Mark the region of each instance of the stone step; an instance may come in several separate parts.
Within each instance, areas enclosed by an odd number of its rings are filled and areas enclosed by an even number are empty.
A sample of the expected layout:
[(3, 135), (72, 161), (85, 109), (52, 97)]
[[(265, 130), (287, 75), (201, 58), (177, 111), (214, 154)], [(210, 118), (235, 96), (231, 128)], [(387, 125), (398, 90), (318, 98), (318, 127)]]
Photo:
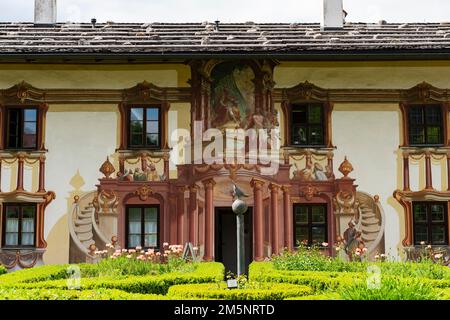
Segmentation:
[(366, 233), (378, 233), (380, 229), (381, 228), (377, 225), (369, 225), (371, 226), (367, 226), (363, 227), (363, 232)]
[(77, 233), (77, 238), (78, 236), (79, 240), (83, 242), (83, 241), (87, 241), (93, 238), (93, 234), (90, 230), (89, 232), (79, 233)]
[(377, 233), (369, 233), (367, 234), (363, 234), (362, 236), (362, 240), (365, 242), (374, 241), (377, 237)]
[(380, 221), (376, 218), (370, 218), (362, 220), (361, 224), (365, 226), (369, 225), (378, 224), (379, 222)]
[(92, 220), (90, 219), (76, 219), (74, 223), (76, 225), (74, 226), (84, 225), (88, 225), (92, 224)]
[(74, 229), (77, 234), (79, 233), (92, 232), (92, 226), (91, 224), (87, 224), (85, 225), (75, 226), (75, 228)]

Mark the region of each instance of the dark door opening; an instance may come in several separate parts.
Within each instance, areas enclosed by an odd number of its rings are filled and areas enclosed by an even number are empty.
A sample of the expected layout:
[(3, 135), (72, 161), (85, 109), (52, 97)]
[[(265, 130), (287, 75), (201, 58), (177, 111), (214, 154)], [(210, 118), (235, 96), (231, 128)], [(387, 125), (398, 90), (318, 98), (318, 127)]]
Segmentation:
[[(236, 215), (231, 208), (223, 207), (225, 208), (220, 207), (215, 209), (215, 261), (220, 262), (224, 264), (226, 273), (230, 272), (236, 275), (237, 271), (237, 237), (236, 230), (237, 224), (236, 219)], [(253, 259), (253, 234), (252, 209), (250, 206), (244, 216), (244, 230), (245, 252), (245, 274), (248, 274), (248, 268)]]

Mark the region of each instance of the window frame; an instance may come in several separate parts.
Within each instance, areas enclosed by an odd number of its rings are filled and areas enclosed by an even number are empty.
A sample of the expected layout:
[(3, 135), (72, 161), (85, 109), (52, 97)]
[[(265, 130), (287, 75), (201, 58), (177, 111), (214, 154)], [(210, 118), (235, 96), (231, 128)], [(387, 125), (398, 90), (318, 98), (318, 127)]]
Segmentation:
[[(126, 112), (126, 122), (124, 125), (126, 128), (126, 139), (125, 137), (126, 144), (126, 148), (130, 150), (161, 150), (163, 141), (162, 138), (164, 128), (162, 121), (162, 115), (163, 109), (161, 104), (131, 104), (127, 105)], [(131, 143), (131, 110), (134, 108), (140, 108), (144, 109), (143, 116), (143, 132), (142, 136), (146, 139), (143, 140), (146, 142), (147, 132), (146, 133), (147, 123), (147, 109), (158, 109), (158, 146), (149, 146), (145, 144), (138, 146), (133, 146)]]
[[(291, 103), (289, 106), (289, 115), (288, 119), (289, 125), (288, 134), (289, 138), (289, 145), (293, 147), (316, 147), (314, 148), (326, 147), (327, 143), (327, 130), (326, 119), (327, 119), (326, 115), (327, 109), (324, 103), (319, 102), (305, 103), (300, 103)], [(301, 123), (300, 126), (305, 126), (307, 131), (306, 135), (307, 143), (305, 144), (294, 144), (293, 139), (293, 129), (294, 125), (293, 120), (294, 107), (306, 107), (306, 116), (308, 120), (306, 123)], [(310, 143), (310, 139), (309, 134), (312, 127), (317, 127), (320, 125), (322, 132), (323, 139), (321, 143), (315, 144)], [(309, 122), (309, 115), (311, 106), (319, 106), (321, 109), (321, 120), (320, 124), (313, 124)]]
[[(38, 151), (42, 140), (41, 119), (42, 113), (39, 106), (29, 105), (25, 106), (9, 105), (4, 107), (3, 132), (2, 131), (3, 136), (2, 140), (3, 149), (7, 151)], [(23, 146), (25, 123), (25, 115), (24, 117), (25, 110), (36, 110), (36, 118), (35, 122), (36, 124), (35, 145), (32, 147), (25, 147)], [(10, 129), (10, 111), (14, 109), (20, 111), (19, 127), (20, 131), (20, 146), (16, 147), (9, 147), (10, 135), (9, 133)]]
[[(449, 235), (448, 212), (448, 202), (444, 201), (413, 201), (411, 206), (412, 210), (412, 229), (413, 241), (414, 245), (420, 245), (420, 241), (416, 241), (416, 235), (415, 231), (416, 229), (416, 225), (426, 225), (427, 229), (428, 238), (426, 242), (427, 244), (439, 246), (444, 246), (449, 245)], [(445, 234), (445, 242), (442, 244), (432, 244), (432, 227), (436, 225), (440, 225), (444, 226)], [(437, 204), (442, 205), (444, 209), (444, 221), (437, 223), (432, 221), (431, 206)], [(415, 205), (425, 205), (426, 209), (427, 221), (426, 223), (420, 222), (416, 222), (414, 208)]]
[[(12, 202), (8, 203), (2, 203), (2, 238), (1, 248), (7, 249), (14, 248), (36, 248), (37, 240), (37, 222), (38, 208), (37, 204), (33, 203), (17, 203)], [(17, 206), (20, 208), (19, 217), (18, 242), (18, 245), (6, 245), (6, 211), (8, 206)], [(34, 212), (34, 230), (33, 245), (22, 245), (22, 233), (23, 211), (23, 207), (34, 207), (35, 211)]]
[[(143, 205), (135, 204), (130, 205), (126, 205), (125, 209), (126, 213), (125, 218), (125, 247), (128, 249), (133, 249), (136, 247), (129, 247), (129, 208), (139, 208), (141, 212), (141, 242), (140, 246), (144, 249), (151, 249), (160, 250), (160, 215), (161, 211), (160, 209), (160, 205), (156, 204)], [(144, 247), (145, 241), (145, 234), (143, 231), (145, 228), (145, 219), (144, 210), (147, 208), (157, 208), (157, 239), (155, 247)]]
[[(408, 144), (413, 147), (433, 147), (442, 146), (446, 145), (445, 137), (446, 137), (445, 114), (445, 109), (442, 104), (435, 103), (431, 104), (409, 104), (407, 110), (406, 114), (407, 130), (406, 135), (408, 140)], [(440, 109), (440, 125), (439, 123), (440, 130), (440, 134), (439, 136), (440, 142), (435, 144), (428, 143), (428, 137), (427, 128), (432, 126), (427, 123), (426, 114), (426, 108), (436, 107)], [(412, 134), (411, 129), (414, 127), (424, 128), (424, 135), (425, 143), (422, 144), (418, 143), (411, 143), (411, 136)], [(423, 120), (422, 124), (418, 125), (411, 125), (410, 114), (413, 108), (420, 108), (423, 116)]]
[[(299, 247), (297, 244), (297, 233), (296, 229), (297, 225), (296, 216), (296, 208), (299, 207), (304, 206), (308, 208), (308, 224), (298, 224), (301, 226), (306, 226), (308, 229), (308, 246), (312, 246), (314, 244), (312, 240), (312, 227), (323, 227), (325, 232), (325, 238), (324, 242), (329, 242), (328, 225), (328, 207), (326, 203), (295, 203), (293, 206), (293, 233), (294, 247)], [(322, 224), (314, 223), (312, 221), (312, 207), (324, 207), (324, 214), (325, 220)], [(318, 244), (319, 246), (322, 244)]]

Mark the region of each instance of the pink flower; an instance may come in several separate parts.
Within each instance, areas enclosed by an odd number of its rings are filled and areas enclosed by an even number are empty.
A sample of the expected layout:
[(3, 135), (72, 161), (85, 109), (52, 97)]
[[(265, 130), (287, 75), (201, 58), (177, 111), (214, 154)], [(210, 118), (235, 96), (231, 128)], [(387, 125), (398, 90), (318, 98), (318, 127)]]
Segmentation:
[(123, 251), (119, 249), (114, 251), (116, 252), (114, 253), (119, 253), (119, 254)]
[(168, 242), (164, 242), (163, 245), (165, 247), (169, 246), (169, 243)]
[(439, 259), (443, 257), (443, 254), (435, 254), (434, 258), (435, 256), (435, 259)]
[(127, 252), (127, 249), (122, 249), (122, 252), (125, 253)]
[(132, 255), (127, 255), (126, 258), (131, 259), (132, 257)]
[(136, 251), (138, 251), (142, 250), (142, 247), (140, 246), (136, 246)]
[(328, 245), (328, 243), (327, 242), (323, 242), (322, 245), (323, 247), (327, 247)]
[(355, 253), (361, 253), (361, 249), (360, 248), (356, 248)]
[(154, 249), (148, 249), (148, 253), (151, 254), (155, 253), (154, 252)]
[(355, 254), (358, 256), (360, 256), (361, 252), (359, 251), (355, 251)]
[(136, 250), (134, 249), (129, 249), (128, 252), (131, 253), (136, 253)]
[(365, 247), (362, 249), (363, 254), (364, 253), (366, 253), (368, 249)]
[(196, 251), (198, 250), (198, 247), (193, 247), (193, 250)]
[(161, 254), (162, 253), (158, 252), (157, 251), (156, 256), (160, 256)]

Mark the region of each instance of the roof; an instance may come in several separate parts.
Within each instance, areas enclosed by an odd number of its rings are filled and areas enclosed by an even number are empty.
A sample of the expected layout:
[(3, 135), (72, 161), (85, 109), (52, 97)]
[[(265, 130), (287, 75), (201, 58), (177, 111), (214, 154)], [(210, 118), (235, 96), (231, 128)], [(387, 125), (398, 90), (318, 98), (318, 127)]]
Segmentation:
[(233, 54), (237, 53), (246, 54), (258, 53), (266, 55), (287, 54), (300, 55), (317, 52), (325, 53), (329, 52), (340, 53), (352, 52), (357, 53), (367, 52), (376, 53), (386, 51), (398, 51), (403, 52), (414, 51), (425, 52), (430, 50), (438, 52), (442, 50), (450, 49), (450, 23), (380, 23), (376, 24), (356, 23), (346, 23), (343, 29), (322, 31), (318, 23), (267, 24), (245, 23), (236, 24), (220, 23), (218, 31), (214, 23), (109, 23), (97, 23), (94, 28), (90, 23), (60, 23), (50, 27), (38, 27), (31, 23), (0, 23), (0, 55), (17, 54), (48, 54), (57, 55), (80, 54), (102, 54), (158, 55)]

